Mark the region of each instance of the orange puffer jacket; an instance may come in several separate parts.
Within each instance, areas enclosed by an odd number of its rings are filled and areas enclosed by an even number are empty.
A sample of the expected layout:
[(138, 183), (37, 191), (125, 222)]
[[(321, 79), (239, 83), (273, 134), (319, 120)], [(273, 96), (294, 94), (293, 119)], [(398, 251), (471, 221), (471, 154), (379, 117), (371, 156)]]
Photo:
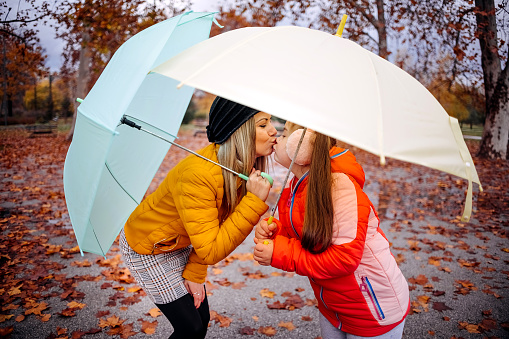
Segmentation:
[[(207, 273), (207, 265), (212, 265), (227, 257), (247, 236), (268, 208), (264, 201), (249, 192), (243, 197), (231, 215), (221, 222), (220, 216), (224, 215), (226, 206), (222, 206), (224, 187), (224, 182), (221, 168), (194, 155), (190, 155), (172, 169), (154, 193), (148, 196), (133, 212), (124, 226), (126, 239), (131, 248), (138, 253), (147, 255), (158, 254), (183, 248), (192, 244), (193, 248), (183, 274), (184, 278), (197, 283), (204, 283)], [(197, 152), (217, 163), (217, 152), (220, 145), (212, 144)]]
[(332, 243), (323, 253), (313, 254), (303, 248), (300, 242), (304, 217), (307, 187), (307, 173), (299, 180), (294, 179), (290, 185), (294, 189), (285, 188), (278, 206), (279, 212), (278, 230), (274, 238), (274, 249), (271, 266), (287, 271), (294, 271), (301, 275), (308, 276), (318, 302), (320, 312), (336, 327), (350, 334), (370, 337), (386, 333), (403, 321), (407, 314), (410, 306), (408, 285), (389, 249), (389, 243), (379, 226), (379, 220), (374, 207), (362, 189), (364, 182), (364, 172), (351, 153), (339, 148), (332, 148), (331, 153), (331, 164), (333, 175), (332, 195), (334, 207), (334, 229)]

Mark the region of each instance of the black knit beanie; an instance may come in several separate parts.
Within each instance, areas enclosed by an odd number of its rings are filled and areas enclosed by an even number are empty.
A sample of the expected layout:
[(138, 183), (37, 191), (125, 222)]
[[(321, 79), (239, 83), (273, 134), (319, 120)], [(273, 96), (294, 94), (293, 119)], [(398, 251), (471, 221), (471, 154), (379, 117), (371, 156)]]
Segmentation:
[(222, 144), (241, 126), (249, 119), (260, 111), (217, 96), (210, 108), (209, 117), (209, 124), (207, 127), (207, 136), (209, 141), (218, 144)]

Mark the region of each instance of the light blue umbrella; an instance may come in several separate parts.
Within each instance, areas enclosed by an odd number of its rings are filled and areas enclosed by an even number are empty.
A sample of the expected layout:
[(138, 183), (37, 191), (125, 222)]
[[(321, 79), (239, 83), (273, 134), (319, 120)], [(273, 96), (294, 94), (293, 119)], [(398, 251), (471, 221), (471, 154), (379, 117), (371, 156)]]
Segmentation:
[(191, 86), (178, 90), (176, 80), (154, 73), (148, 74), (151, 69), (184, 50), (208, 38), (214, 13), (201, 13), (187, 12), (146, 29), (131, 38), (119, 48), (90, 92), (78, 108), (74, 136), (66, 157), (63, 176), (65, 196), (70, 218), (80, 250), (105, 256), (130, 214), (141, 201), (170, 146), (167, 142), (119, 123), (124, 115), (146, 129), (173, 141), (178, 131), (194, 90)]

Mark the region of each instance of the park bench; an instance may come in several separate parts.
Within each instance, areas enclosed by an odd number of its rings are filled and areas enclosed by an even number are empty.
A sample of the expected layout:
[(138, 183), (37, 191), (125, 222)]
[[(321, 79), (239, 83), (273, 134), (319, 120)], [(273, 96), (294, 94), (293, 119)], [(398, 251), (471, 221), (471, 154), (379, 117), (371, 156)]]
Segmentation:
[(207, 131), (206, 130), (206, 126), (208, 125), (208, 121), (205, 119), (196, 119), (193, 121), (193, 125), (196, 127), (197, 127), (194, 132), (193, 137), (196, 137), (197, 135), (204, 134), (206, 135)]
[(28, 125), (24, 127), (30, 134), (30, 138), (40, 135), (44, 135), (53, 134), (57, 131), (57, 124), (53, 123), (48, 124)]

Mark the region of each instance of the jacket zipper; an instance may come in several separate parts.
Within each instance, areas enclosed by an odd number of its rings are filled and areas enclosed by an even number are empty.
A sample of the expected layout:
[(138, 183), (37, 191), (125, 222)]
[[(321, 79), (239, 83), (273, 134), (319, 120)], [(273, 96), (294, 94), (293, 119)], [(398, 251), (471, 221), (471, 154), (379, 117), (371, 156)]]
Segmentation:
[[(300, 239), (300, 237), (297, 232), (295, 226), (294, 228), (292, 217), (293, 211), (293, 207), (295, 195), (303, 179), (309, 175), (309, 172), (306, 172), (298, 181), (295, 188), (291, 191), (291, 201), (290, 198), (288, 202), (290, 209), (290, 222), (293, 230), (298, 239)], [(341, 152), (330, 157), (332, 159), (333, 159), (342, 155), (349, 151), (346, 149)]]
[(290, 216), (289, 214), (290, 223), (295, 234), (298, 239), (300, 239), (300, 237), (293, 223), (293, 208), (295, 195), (298, 189), (298, 188), (304, 179), (305, 178), (308, 176), (309, 172), (306, 172), (298, 181), (292, 193), (290, 209)]
[(328, 307), (324, 300), (323, 295), (323, 287), (321, 287), (320, 292), (320, 298), (325, 307), (328, 309)]
[(379, 320), (383, 320), (385, 317), (383, 312), (378, 301), (370, 283), (368, 278), (364, 276), (362, 277), (361, 278), (362, 282), (360, 286), (360, 288), (362, 292), (366, 292), (369, 296), (374, 307), (377, 313)]
[[(323, 297), (323, 287), (320, 287), (320, 298), (324, 306), (328, 309), (328, 307)], [(341, 330), (342, 326), (342, 324), (341, 320), (340, 320), (337, 312), (334, 312), (334, 313), (336, 317), (339, 322), (339, 324), (337, 328)], [(312, 278), (311, 280), (315, 283), (316, 283)]]

